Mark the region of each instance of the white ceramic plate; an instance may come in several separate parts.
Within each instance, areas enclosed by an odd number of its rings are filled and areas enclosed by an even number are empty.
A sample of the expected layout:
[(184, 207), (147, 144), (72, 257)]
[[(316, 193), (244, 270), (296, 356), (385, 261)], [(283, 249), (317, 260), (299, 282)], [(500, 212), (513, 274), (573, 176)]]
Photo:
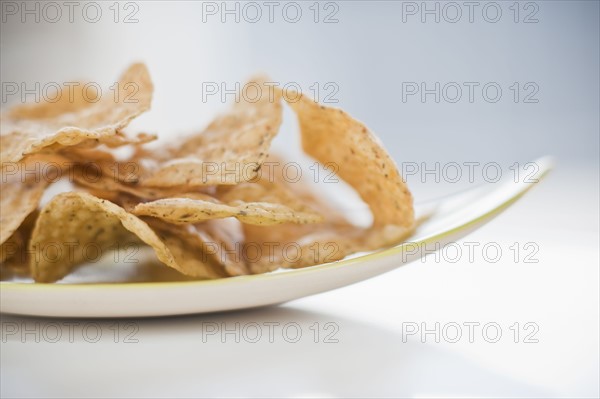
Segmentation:
[[(129, 265), (96, 264), (89, 268), (83, 268), (60, 284), (37, 284), (27, 280), (15, 278), (0, 282), (0, 311), (13, 314), (58, 317), (140, 317), (191, 314), (250, 308), (280, 303), (346, 286), (389, 271), (420, 258), (438, 243), (440, 248), (463, 237), (488, 222), (508, 207), (526, 192), (551, 169), (551, 160), (545, 158), (534, 161), (539, 169), (525, 181), (516, 182), (510, 179), (494, 183), (428, 204), (417, 207), (417, 215), (428, 216), (407, 242), (390, 248), (304, 269), (280, 271), (262, 275), (244, 276), (208, 281), (181, 281), (181, 277), (165, 267), (137, 265), (133, 268)], [(87, 277), (100, 272), (118, 274), (111, 276), (112, 283), (85, 283)], [(119, 282), (131, 281), (133, 275), (147, 282)]]

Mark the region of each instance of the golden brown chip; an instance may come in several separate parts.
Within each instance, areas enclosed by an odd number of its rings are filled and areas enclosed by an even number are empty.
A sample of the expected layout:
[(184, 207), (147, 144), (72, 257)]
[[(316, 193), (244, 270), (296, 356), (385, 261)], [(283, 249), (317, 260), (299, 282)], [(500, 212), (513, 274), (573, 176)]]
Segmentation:
[[(41, 102), (20, 104), (12, 107), (7, 111), (6, 116), (15, 120), (41, 120), (52, 119), (68, 113), (73, 113), (81, 110), (98, 101), (100, 93), (94, 88), (95, 84), (91, 82), (74, 82), (66, 86), (61, 88), (57, 91), (48, 94), (46, 98), (50, 100)], [(84, 87), (92, 87), (86, 89)]]
[(0, 243), (5, 242), (17, 229), (29, 214), (36, 209), (47, 185), (43, 182), (25, 182), (25, 183), (10, 181), (2, 184), (2, 194), (0, 194), (0, 204), (1, 208), (0, 215)]
[(0, 129), (3, 133), (0, 137), (0, 160), (1, 164), (19, 161), (28, 154), (38, 152), (51, 146), (55, 148), (75, 145), (88, 140), (97, 140), (114, 146), (128, 140), (118, 136), (118, 132), (126, 126), (134, 118), (150, 108), (153, 87), (146, 67), (142, 64), (134, 64), (120, 77), (117, 90), (107, 90), (103, 96), (86, 98), (85, 91), (81, 88), (72, 91), (75, 95), (71, 97), (71, 90), (63, 90), (60, 101), (55, 103), (27, 104), (15, 108), (0, 119)]
[[(175, 225), (154, 219), (148, 220), (148, 224), (157, 232), (179, 262), (188, 264), (187, 268), (206, 267), (202, 264), (221, 265), (206, 271), (207, 278), (214, 278), (249, 274), (245, 261), (241, 253), (243, 237), (243, 232), (239, 223), (234, 220), (210, 220), (200, 224)], [(197, 267), (194, 263), (202, 263)], [(225, 270), (223, 274), (222, 266)]]
[[(112, 173), (105, 174), (100, 168), (97, 163), (81, 163), (72, 167), (70, 174), (75, 184), (91, 192), (103, 193), (100, 197), (108, 199), (116, 199), (123, 196), (137, 197), (136, 206), (140, 199), (147, 200), (153, 200), (178, 196), (182, 194), (182, 189), (177, 187), (149, 187), (126, 183), (114, 177)], [(185, 187), (186, 194), (192, 195), (196, 193), (199, 195), (206, 194), (212, 194), (216, 189), (211, 186), (204, 186), (191, 188), (189, 193)], [(129, 173), (123, 169), (123, 174)]]
[[(264, 227), (244, 225), (246, 254), (250, 254), (248, 260), (252, 273), (261, 273), (283, 267), (302, 267), (341, 259), (352, 253), (372, 250), (397, 243), (411, 233), (415, 225), (412, 197), (400, 175), (395, 164), (372, 133), (362, 124), (352, 118), (341, 110), (322, 106), (299, 94), (283, 96), (298, 115), (304, 152), (323, 164), (334, 164), (340, 177), (353, 187), (370, 208), (373, 216), (372, 226), (366, 229), (354, 226), (335, 211), (321, 212), (320, 207), (329, 207), (325, 202), (312, 195), (305, 184), (278, 182), (284, 184), (301, 198), (314, 198), (310, 205), (325, 216), (325, 223), (318, 225), (301, 225)], [(251, 255), (253, 248), (256, 256)]]
[[(230, 111), (214, 120), (204, 131), (188, 138), (172, 148), (142, 153), (139, 162), (146, 165), (140, 184), (147, 186), (165, 187), (174, 186), (200, 186), (222, 184), (234, 184), (255, 179), (262, 163), (266, 159), (271, 142), (278, 132), (282, 117), (281, 94), (271, 86), (265, 85), (266, 79), (253, 79), (244, 86), (249, 89), (240, 94), (240, 101), (235, 103)], [(255, 92), (249, 93), (253, 87)]]
[[(264, 79), (254, 79), (246, 85), (257, 89), (256, 96), (245, 91), (230, 111), (215, 120), (202, 132), (167, 148), (147, 149), (140, 146), (156, 137), (144, 134), (129, 139), (121, 131), (133, 118), (150, 107), (152, 87), (145, 65), (135, 64), (120, 79), (117, 100), (112, 91), (101, 98), (88, 99), (75, 90), (75, 98), (61, 98), (55, 103), (28, 104), (12, 108), (0, 121), (3, 134), (0, 138), (2, 171), (0, 262), (26, 252), (33, 279), (39, 282), (57, 281), (79, 264), (94, 260), (89, 256), (130, 243), (150, 245), (162, 263), (188, 276), (199, 278), (215, 278), (271, 271), (281, 267), (297, 268), (338, 260), (352, 253), (372, 250), (395, 244), (410, 234), (415, 225), (412, 198), (393, 161), (373, 134), (363, 125), (341, 110), (322, 106), (299, 94), (275, 89)], [(258, 173), (268, 156), (271, 141), (278, 132), (282, 117), (282, 96), (298, 116), (304, 152), (324, 165), (333, 165), (339, 177), (349, 184), (369, 207), (374, 220), (368, 228), (356, 226), (305, 182), (286, 182), (278, 172), (272, 181)], [(13, 166), (33, 162), (49, 162), (51, 155), (60, 172), (68, 171), (76, 184), (101, 197), (82, 192), (63, 193), (54, 197), (40, 212), (33, 227), (24, 221), (37, 207), (49, 179), (22, 179), (23, 173), (12, 174)], [(136, 152), (127, 161), (118, 161), (110, 150), (97, 146), (116, 147), (132, 144)]]
[[(315, 210), (325, 218), (321, 224), (307, 224), (303, 225), (295, 224), (272, 226), (243, 225), (244, 235), (244, 243), (243, 252), (251, 272), (255, 274), (267, 272), (280, 268), (298, 268), (338, 260), (353, 252), (357, 252), (353, 241), (360, 237), (364, 232), (346, 220), (342, 214), (324, 200), (315, 195), (308, 182), (302, 180), (292, 183), (282, 178), (280, 171), (286, 161), (280, 160), (274, 168), (275, 172), (273, 180), (264, 177), (256, 183), (246, 183), (255, 187), (239, 190), (245, 201), (262, 200), (264, 195), (274, 191), (283, 192)], [(226, 196), (235, 195), (236, 186), (227, 192)]]
[(92, 147), (98, 144), (102, 144), (110, 148), (115, 148), (128, 145), (134, 145), (136, 146), (148, 143), (156, 140), (159, 137), (155, 134), (143, 133), (139, 133), (132, 137), (126, 135), (119, 130), (115, 135), (111, 136), (106, 136), (98, 140), (91, 140), (80, 144), (87, 144)]
[(225, 220), (210, 220), (194, 227), (197, 232), (202, 232), (204, 245), (212, 246), (206, 252), (213, 255), (215, 260), (224, 265), (227, 273), (231, 276), (245, 275), (250, 273), (246, 261), (242, 255), (244, 235), (242, 225), (236, 220), (231, 219)]
[(48, 163), (47, 159), (39, 158), (32, 158), (26, 161), (12, 164), (5, 164), (1, 170), (0, 183), (0, 244), (4, 243), (19, 227), (26, 217), (37, 208), (46, 187), (50, 184), (50, 179), (41, 172)]
[(370, 208), (373, 215), (373, 226), (395, 225), (410, 230), (414, 225), (414, 213), (412, 196), (401, 176), (395, 163), (388, 154), (379, 140), (367, 127), (340, 109), (322, 106), (303, 95), (285, 96), (288, 103), (297, 114), (301, 132), (302, 145), (304, 152), (323, 164), (331, 163), (335, 165), (339, 176), (353, 187)]
[(186, 245), (189, 235), (183, 239), (172, 235), (166, 226), (166, 232), (161, 230), (154, 231), (147, 223), (115, 204), (83, 192), (71, 192), (57, 195), (42, 209), (38, 218), (29, 244), (30, 266), (33, 278), (39, 282), (51, 282), (62, 278), (77, 265), (89, 259), (90, 247), (96, 252), (109, 250), (117, 244), (123, 244), (139, 240), (152, 247), (160, 261), (186, 275), (201, 278), (214, 278), (227, 276), (223, 266), (204, 252), (202, 246), (194, 245)]
[(111, 198), (117, 198), (122, 194), (126, 194), (145, 199), (156, 199), (171, 196), (176, 194), (173, 190), (141, 186), (128, 184), (118, 179), (114, 176), (115, 172), (107, 171), (106, 173), (100, 168), (104, 167), (93, 161), (93, 163), (81, 163), (74, 166), (71, 171), (71, 175), (74, 183), (91, 191), (107, 193)]
[[(227, 203), (233, 203), (239, 201), (247, 203), (258, 202), (262, 203), (283, 204), (288, 207), (299, 213), (314, 214), (321, 215), (309, 205), (313, 198), (305, 199), (298, 195), (300, 193), (290, 190), (284, 183), (275, 181), (274, 177), (265, 176), (256, 182), (247, 182), (232, 186), (219, 186), (216, 195), (220, 201)], [(275, 160), (272, 164), (278, 168), (283, 165), (283, 161)], [(322, 218), (318, 219), (313, 222), (320, 222)]]
[(17, 256), (21, 253), (25, 243), (23, 235), (18, 228), (4, 243), (0, 244), (0, 264), (1, 264), (10, 259)]
[(235, 200), (228, 203), (223, 203), (214, 198), (207, 195), (195, 194), (185, 194), (174, 198), (167, 198), (139, 204), (131, 212), (139, 216), (150, 216), (162, 219), (171, 223), (180, 224), (196, 223), (212, 219), (218, 219), (234, 217), (243, 223), (257, 225), (272, 225), (286, 223), (319, 223), (323, 218), (313, 211), (306, 209), (299, 211), (293, 209), (280, 203), (266, 202), (246, 202), (239, 200)]
[[(91, 164), (96, 169), (100, 170), (105, 177), (110, 177), (117, 182), (132, 183), (136, 183), (139, 178), (139, 165), (134, 161), (118, 161), (114, 154), (109, 150), (98, 147), (99, 140), (89, 140), (79, 144), (61, 149), (58, 153), (65, 158), (73, 162), (71, 163), (77, 166), (81, 164), (87, 165)], [(141, 145), (156, 139), (156, 135), (141, 133), (133, 138), (128, 137), (119, 132), (114, 136), (110, 136), (109, 141), (105, 140), (101, 143), (106, 146), (112, 148), (129, 145), (136, 151), (141, 148)]]
[(17, 268), (28, 272), (27, 253), (27, 246), (36, 220), (40, 212), (35, 211), (30, 213), (16, 231), (4, 242), (0, 246), (0, 264), (4, 267)]

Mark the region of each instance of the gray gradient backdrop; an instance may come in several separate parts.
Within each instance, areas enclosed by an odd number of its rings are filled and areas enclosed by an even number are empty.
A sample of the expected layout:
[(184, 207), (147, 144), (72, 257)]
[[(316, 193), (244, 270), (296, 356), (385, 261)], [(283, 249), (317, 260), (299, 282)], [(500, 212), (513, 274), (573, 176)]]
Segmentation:
[[(97, 79), (101, 82), (112, 82), (130, 61), (141, 60), (148, 64), (157, 87), (153, 112), (135, 123), (167, 136), (203, 126), (221, 104), (216, 95), (203, 102), (201, 96), (202, 82), (225, 82), (230, 86), (257, 72), (268, 72), (276, 82), (298, 82), (307, 93), (315, 82), (321, 86), (330, 81), (338, 85), (337, 104), (368, 124), (379, 135), (398, 161), (497, 161), (507, 165), (514, 161), (526, 161), (544, 154), (553, 154), (561, 161), (598, 161), (599, 141), (599, 3), (595, 1), (534, 1), (535, 9), (520, 2), (519, 22), (515, 24), (514, 2), (497, 2), (503, 14), (496, 23), (486, 21), (484, 8), (489, 2), (476, 2), (471, 23), (467, 8), (459, 2), (461, 17), (455, 24), (447, 21), (456, 18), (456, 9), (437, 2), (440, 11), (439, 23), (433, 14), (421, 15), (422, 2), (378, 1), (337, 1), (336, 23), (314, 23), (313, 2), (301, 2), (302, 16), (297, 23), (286, 22), (281, 6), (275, 9), (272, 24), (268, 21), (267, 7), (261, 6), (262, 16), (258, 23), (248, 23), (255, 11), (240, 6), (240, 23), (236, 23), (234, 15), (225, 15), (226, 23), (221, 22), (221, 2), (214, 3), (219, 9), (216, 15), (204, 13), (201, 2), (137, 2), (136, 23), (113, 23), (112, 2), (101, 2), (103, 15), (98, 23), (86, 23), (80, 6), (74, 13), (74, 23), (69, 23), (65, 7), (58, 23), (50, 23), (54, 10), (40, 10), (40, 22), (35, 24), (34, 15), (25, 15), (26, 23), (22, 23), (20, 14), (3, 15), (1, 73), (3, 82), (59, 82), (76, 78)], [(473, 103), (469, 102), (465, 86), (460, 101), (453, 103), (428, 95), (424, 104), (417, 94), (402, 101), (402, 82), (424, 82), (430, 88), (452, 82), (477, 82)], [(515, 102), (510, 87), (516, 81), (521, 85), (521, 97), (534, 89), (523, 85), (532, 81), (540, 90), (533, 97), (538, 103)], [(487, 102), (480, 91), (483, 85), (493, 81), (502, 87), (502, 98), (496, 103)], [(336, 10), (322, 6), (319, 19)], [(493, 20), (496, 7), (487, 8), (487, 19)], [(121, 8), (119, 19), (136, 10)], [(419, 8), (416, 15), (409, 14), (413, 5)], [(426, 8), (435, 9), (436, 2), (428, 2)], [(446, 97), (455, 97), (454, 91), (449, 91)], [(537, 18), (536, 24), (523, 22)], [(290, 8), (288, 19), (295, 15)]]

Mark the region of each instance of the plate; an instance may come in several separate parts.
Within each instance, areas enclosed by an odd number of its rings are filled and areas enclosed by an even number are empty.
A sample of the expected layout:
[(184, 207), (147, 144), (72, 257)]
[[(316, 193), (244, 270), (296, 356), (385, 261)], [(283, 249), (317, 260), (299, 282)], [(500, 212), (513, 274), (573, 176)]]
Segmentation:
[[(517, 181), (509, 178), (415, 207), (421, 222), (413, 235), (406, 242), (390, 248), (360, 254), (338, 261), (302, 269), (278, 271), (266, 274), (200, 281), (188, 280), (165, 267), (158, 267), (150, 262), (139, 265), (117, 265), (112, 261), (81, 268), (75, 275), (58, 284), (42, 284), (16, 278), (0, 282), (0, 311), (5, 313), (36, 316), (59, 317), (147, 317), (204, 313), (244, 309), (277, 304), (347, 286), (387, 272), (418, 259), (431, 252), (431, 248), (440, 248), (461, 238), (487, 223), (511, 205), (542, 179), (552, 167), (550, 158), (542, 158), (533, 162), (537, 167), (535, 173), (518, 174), (528, 178)], [(100, 271), (111, 275), (111, 283), (85, 283), (87, 277)], [(130, 282), (133, 275), (142, 278), (147, 282)]]

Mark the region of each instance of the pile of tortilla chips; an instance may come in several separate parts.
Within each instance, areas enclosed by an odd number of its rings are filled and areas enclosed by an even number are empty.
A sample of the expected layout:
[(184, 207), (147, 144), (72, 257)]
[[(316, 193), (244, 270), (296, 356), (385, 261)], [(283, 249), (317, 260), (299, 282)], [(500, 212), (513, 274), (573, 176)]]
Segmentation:
[[(180, 141), (157, 149), (147, 145), (155, 136), (144, 133), (131, 138), (122, 131), (131, 120), (150, 108), (153, 87), (147, 68), (142, 64), (134, 64), (127, 69), (118, 82), (118, 95), (92, 99), (72, 93), (57, 93), (58, 101), (19, 105), (2, 114), (0, 144), (2, 173), (0, 207), (0, 260), (2, 267), (24, 269), (36, 282), (55, 282), (89, 259), (91, 249), (97, 252), (132, 243), (150, 246), (163, 264), (191, 277), (205, 279), (269, 272), (279, 268), (298, 268), (339, 260), (352, 253), (373, 250), (398, 243), (409, 235), (415, 225), (412, 198), (393, 161), (373, 134), (362, 124), (341, 110), (320, 105), (299, 93), (289, 93), (267, 84), (266, 78), (257, 78), (250, 81), (260, 95), (249, 99), (242, 97), (227, 113), (216, 118), (207, 128)], [(318, 193), (309, 181), (284, 179), (282, 173), (262, 174), (261, 168), (267, 160), (275, 160), (280, 173), (286, 162), (270, 152), (271, 142), (278, 133), (285, 103), (298, 115), (303, 152), (323, 165), (335, 165), (337, 176), (349, 184), (369, 207), (373, 217), (370, 227), (358, 227)], [(49, 170), (73, 184), (71, 191), (59, 193), (42, 206), (41, 197), (54, 180), (49, 177)], [(115, 157), (115, 148), (123, 146), (131, 147), (129, 159)]]

